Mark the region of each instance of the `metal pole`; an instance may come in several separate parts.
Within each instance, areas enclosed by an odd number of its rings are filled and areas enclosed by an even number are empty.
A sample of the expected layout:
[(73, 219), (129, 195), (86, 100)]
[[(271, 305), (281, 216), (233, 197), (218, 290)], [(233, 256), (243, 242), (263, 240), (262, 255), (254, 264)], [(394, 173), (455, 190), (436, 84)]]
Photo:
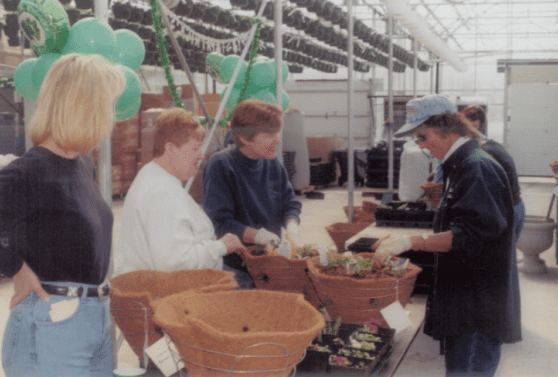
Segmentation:
[[(112, 207), (112, 176), (111, 138), (110, 134), (100, 145), (97, 150), (98, 165), (97, 166), (97, 174), (99, 178), (99, 187), (101, 195), (108, 205)], [(94, 0), (95, 16), (100, 18), (103, 21), (108, 23), (108, 2), (99, 0)]]
[(417, 47), (418, 43), (416, 39), (413, 38), (413, 42), (412, 40), (413, 46), (414, 61), (413, 70), (413, 97), (416, 98), (417, 96), (417, 86), (418, 66), (418, 59), (417, 52), (418, 48)]
[[(276, 26), (274, 30), (275, 57), (276, 67), (276, 104), (281, 109), (283, 108), (282, 93), (282, 34), (280, 25), (282, 25), (282, 4), (281, 0), (275, 0), (274, 17), (274, 23)], [(281, 142), (277, 148), (277, 157), (279, 161), (283, 161), (282, 157), (283, 145)], [(279, 135), (280, 140), (282, 140), (282, 130), (281, 128)]]
[(201, 107), (209, 126), (213, 125), (212, 124), (211, 117), (198, 90), (191, 72), (184, 56), (181, 48), (177, 41), (169, 21), (168, 20), (167, 14), (169, 11), (162, 1), (163, 0), (157, 0), (159, 4), (162, 11), (160, 17), (167, 31), (178, 58), (183, 69), (186, 73), (193, 89), (194, 94), (197, 100)]
[(389, 121), (388, 130), (388, 193), (392, 197), (394, 184), (393, 180), (394, 170), (393, 137), (393, 66), (393, 17), (389, 15), (388, 20), (389, 51), (388, 70), (388, 95), (389, 99), (388, 108), (388, 117)]
[[(509, 103), (509, 87), (510, 83), (511, 67), (506, 60), (505, 65), (505, 69), (504, 76), (505, 74), (504, 97), (504, 103), (503, 116), (504, 124), (503, 141), (503, 145), (507, 150), (509, 147), (507, 134), (508, 136), (509, 128), (508, 117), (509, 113), (508, 109)], [(558, 205), (557, 208), (558, 211)], [(558, 241), (557, 244), (558, 246)]]
[(354, 214), (354, 167), (353, 132), (353, 90), (354, 92), (353, 83), (353, 42), (353, 4), (352, 0), (347, 0), (348, 12), (348, 89), (348, 156), (347, 160), (348, 166), (347, 170), (348, 172), (348, 219), (351, 224), (353, 222)]

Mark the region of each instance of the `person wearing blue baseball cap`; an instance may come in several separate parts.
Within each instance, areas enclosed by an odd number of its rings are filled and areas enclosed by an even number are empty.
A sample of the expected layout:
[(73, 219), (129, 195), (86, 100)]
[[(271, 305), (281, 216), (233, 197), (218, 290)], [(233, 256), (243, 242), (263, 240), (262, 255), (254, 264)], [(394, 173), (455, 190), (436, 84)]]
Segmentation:
[(381, 243), (376, 253), (380, 260), (410, 250), (419, 250), (435, 253), (435, 276), (427, 299), (424, 332), (443, 343), (447, 376), (493, 376), (499, 363), (501, 344), (521, 341), (520, 299), (517, 266), (514, 257), (513, 202), (511, 188), (504, 169), (489, 155), (480, 148), (478, 139), (469, 139), (466, 121), (449, 99), (440, 95), (431, 95), (409, 101), (407, 105), (407, 123), (397, 132), (396, 136), (414, 135), (421, 149), (428, 149), (433, 156), (441, 160), (444, 176), (443, 197), (436, 211), (434, 222), (434, 235), (389, 238)]

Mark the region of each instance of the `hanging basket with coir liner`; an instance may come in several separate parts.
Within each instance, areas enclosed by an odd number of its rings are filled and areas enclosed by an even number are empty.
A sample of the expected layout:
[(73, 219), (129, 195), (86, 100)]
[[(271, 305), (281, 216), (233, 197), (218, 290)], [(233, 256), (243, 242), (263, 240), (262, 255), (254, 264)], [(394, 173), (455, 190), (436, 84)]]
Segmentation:
[(346, 241), (369, 226), (370, 224), (366, 222), (362, 222), (344, 223), (341, 222), (337, 223), (331, 224), (326, 227), (328, 234), (335, 244), (337, 248), (338, 253), (342, 253), (345, 249), (345, 245)]
[(153, 314), (153, 304), (156, 300), (185, 291), (199, 293), (235, 290), (238, 286), (234, 277), (234, 273), (213, 269), (201, 269), (199, 270), (183, 270), (171, 272), (144, 270), (134, 271), (120, 275), (110, 280), (111, 288), (111, 313), (115, 322), (122, 332), (124, 337), (138, 357), (144, 358), (143, 349), (164, 337), (152, 320)]
[[(379, 276), (375, 278), (359, 278), (348, 276), (329, 275), (320, 271), (320, 257), (314, 257), (307, 260), (309, 275), (314, 284), (320, 300), (324, 302), (326, 311), (331, 318), (340, 318), (344, 323), (365, 324), (372, 318), (382, 321), (382, 326), (388, 326), (379, 311), (398, 300), (403, 307), (407, 304), (413, 291), (417, 276), (423, 269), (408, 262), (405, 274), (399, 277), (391, 276)], [(357, 256), (370, 259), (374, 257), (374, 253), (359, 253)]]
[(257, 289), (261, 289), (294, 293), (302, 293), (307, 301), (317, 309), (320, 303), (312, 281), (308, 278), (306, 259), (291, 259), (278, 255), (253, 255), (254, 247), (249, 247), (247, 253), (243, 253), (242, 257)]
[(155, 303), (153, 320), (162, 328), (176, 347), (180, 361), (184, 363), (188, 376), (192, 377), (249, 376), (288, 376), (305, 355), (306, 349), (314, 338), (320, 333), (325, 323), (322, 315), (298, 294), (260, 290), (243, 290), (237, 291), (197, 294), (183, 293), (169, 296)]

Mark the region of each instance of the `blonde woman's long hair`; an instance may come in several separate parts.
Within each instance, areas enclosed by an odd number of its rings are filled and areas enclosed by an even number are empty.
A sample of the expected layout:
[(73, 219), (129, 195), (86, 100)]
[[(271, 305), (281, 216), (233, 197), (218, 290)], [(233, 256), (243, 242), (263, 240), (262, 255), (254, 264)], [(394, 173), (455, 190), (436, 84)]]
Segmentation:
[(73, 151), (82, 154), (88, 154), (102, 142), (112, 131), (115, 120), (114, 110), (115, 102), (126, 87), (126, 79), (121, 70), (99, 55), (82, 55), (73, 53), (63, 56), (53, 64), (46, 76), (39, 94), (35, 113), (30, 123), (28, 134), (32, 143), (38, 146), (51, 137), (58, 147), (65, 151)]

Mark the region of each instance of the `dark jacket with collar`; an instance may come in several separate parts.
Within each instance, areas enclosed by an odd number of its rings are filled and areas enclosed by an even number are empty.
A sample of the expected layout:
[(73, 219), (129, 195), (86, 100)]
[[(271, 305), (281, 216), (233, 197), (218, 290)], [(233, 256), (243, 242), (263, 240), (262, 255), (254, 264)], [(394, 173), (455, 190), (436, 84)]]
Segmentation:
[(511, 191), (506, 174), (500, 165), (485, 152), (480, 149), (476, 140), (470, 140), (456, 150), (443, 165), (445, 181), (443, 198), (437, 210), (434, 222), (434, 233), (452, 230), (453, 238), (450, 252), (435, 253), (435, 280), (431, 287), (426, 310), (425, 333), (436, 339), (476, 332), (482, 332), (503, 343), (521, 341), (520, 303), (517, 266), (512, 257), (513, 239), (513, 207)]

